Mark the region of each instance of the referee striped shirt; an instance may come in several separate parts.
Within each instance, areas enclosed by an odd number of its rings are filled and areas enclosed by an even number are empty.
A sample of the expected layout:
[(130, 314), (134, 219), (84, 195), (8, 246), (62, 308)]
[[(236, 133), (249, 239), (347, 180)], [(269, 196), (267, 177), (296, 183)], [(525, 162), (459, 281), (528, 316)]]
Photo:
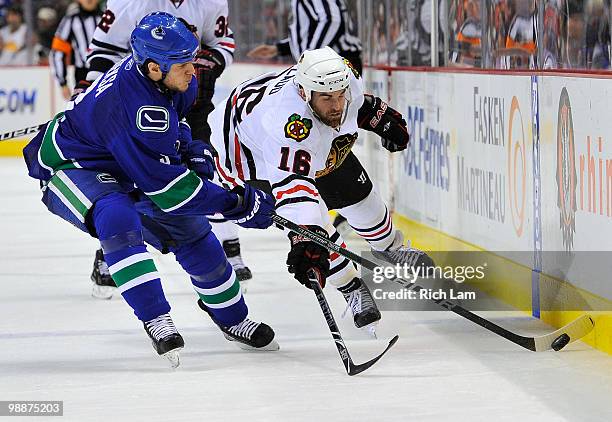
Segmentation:
[(87, 67), (86, 60), (88, 52), (88, 48), (94, 33), (96, 27), (102, 16), (102, 11), (98, 8), (91, 12), (83, 9), (78, 4), (73, 4), (62, 19), (59, 24), (53, 40), (50, 61), (53, 68), (56, 79), (61, 86), (66, 85), (66, 81), (68, 57), (75, 67), (75, 78), (77, 82), (85, 78), (87, 73)]
[(327, 45), (343, 56), (357, 55), (361, 53), (361, 44), (359, 39), (353, 35), (354, 31), (353, 23), (350, 17), (347, 5), (345, 0), (291, 0), (293, 19), (289, 27), (290, 33), (288, 38), (281, 41), (277, 44), (280, 55), (291, 54), (297, 62), (303, 51), (321, 48)]

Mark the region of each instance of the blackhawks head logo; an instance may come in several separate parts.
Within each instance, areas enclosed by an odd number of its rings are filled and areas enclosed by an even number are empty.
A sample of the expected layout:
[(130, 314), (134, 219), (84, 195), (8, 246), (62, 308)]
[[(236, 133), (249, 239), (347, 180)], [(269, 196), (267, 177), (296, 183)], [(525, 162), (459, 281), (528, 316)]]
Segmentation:
[(293, 113), (289, 118), (284, 128), (285, 133), (285, 137), (290, 138), (298, 142), (302, 141), (308, 137), (310, 133), (310, 129), (312, 128), (312, 120), (307, 118), (303, 118), (298, 114)]
[(316, 172), (315, 177), (320, 177), (328, 174), (338, 168), (344, 161), (350, 152), (352, 147), (355, 143), (358, 136), (357, 131), (353, 134), (345, 134), (338, 137), (333, 140), (326, 162), (326, 168)]

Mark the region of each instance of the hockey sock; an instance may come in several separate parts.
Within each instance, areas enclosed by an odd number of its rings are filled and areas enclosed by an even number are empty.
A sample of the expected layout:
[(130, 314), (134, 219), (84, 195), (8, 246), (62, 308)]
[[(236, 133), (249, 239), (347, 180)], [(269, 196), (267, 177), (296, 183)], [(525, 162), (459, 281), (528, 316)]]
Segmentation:
[[(358, 276), (358, 275), (355, 265), (346, 258), (335, 252), (330, 252), (330, 270), (326, 280), (332, 285), (338, 287), (345, 285)], [(347, 247), (338, 231), (334, 229), (329, 239), (341, 247)]]
[(394, 228), (391, 215), (379, 194), (374, 188), (367, 197), (358, 203), (342, 208), (341, 212), (347, 219), (349, 223), (356, 233), (369, 243), (373, 249), (380, 250), (385, 250), (393, 243), (394, 237)]
[(152, 257), (144, 245), (140, 220), (131, 200), (125, 194), (113, 193), (97, 201), (93, 210), (93, 221), (101, 243), (110, 273), (119, 291), (141, 321), (147, 321), (169, 312), (171, 308), (164, 295), (159, 276)]
[(175, 250), (175, 255), (179, 263), (191, 277), (193, 286), (199, 297), (211, 312), (215, 320), (220, 324), (228, 327), (238, 324), (247, 317), (248, 310), (233, 268), (227, 260), (221, 245), (213, 233), (209, 232), (205, 237), (195, 242), (181, 246)]
[(362, 281), (360, 278), (356, 277), (355, 278), (345, 285), (340, 287), (338, 287), (338, 290), (345, 295), (357, 289), (362, 285)]

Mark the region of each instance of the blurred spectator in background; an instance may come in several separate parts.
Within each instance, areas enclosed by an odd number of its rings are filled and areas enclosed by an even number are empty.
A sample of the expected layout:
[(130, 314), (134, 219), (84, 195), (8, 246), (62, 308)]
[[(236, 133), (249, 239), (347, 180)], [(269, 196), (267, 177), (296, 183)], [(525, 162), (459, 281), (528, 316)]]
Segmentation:
[(540, 68), (547, 69), (559, 68), (560, 48), (560, 42), (561, 33), (560, 29), (561, 25), (561, 0), (548, 0), (545, 6), (544, 13), (543, 44), (538, 48), (544, 48), (543, 61)]
[(537, 68), (537, 51), (536, 47), (537, 33), (537, 10), (535, 0), (514, 0), (514, 16), (510, 24), (506, 40), (506, 47), (505, 54), (508, 60), (507, 64), (507, 68)]
[(265, 25), (264, 34), (265, 43), (270, 44), (275, 43), (280, 37), (279, 33), (279, 29), (277, 25), (277, 16), (279, 12), (277, 5), (275, 1), (264, 1), (264, 6), (263, 13)]
[(27, 28), (24, 22), (23, 13), (21, 8), (16, 6), (12, 6), (7, 10), (6, 19), (6, 26), (0, 29), (0, 65), (24, 65), (28, 64), (28, 53)]
[(594, 69), (608, 69), (610, 66), (610, 31), (609, 20), (610, 6), (609, 2), (604, 2), (604, 0), (588, 0), (585, 7), (586, 29), (586, 45), (587, 67)]
[(489, 26), (491, 27), (491, 31), (493, 43), (493, 47), (496, 51), (499, 48), (504, 48), (505, 46), (508, 29), (510, 21), (510, 13), (508, 4), (510, 0), (493, 0), (492, 17), (489, 21)]
[(408, 66), (412, 64), (410, 61), (410, 34), (408, 30), (409, 25), (408, 12), (409, 3), (412, 3), (412, 0), (393, 0), (391, 7), (391, 21), (389, 31), (390, 41), (393, 47), (390, 58), (390, 65)]
[[(450, 64), (454, 66), (467, 67), (480, 67), (482, 58), (481, 55), (481, 44), (482, 30), (481, 17), (480, 0), (467, 0), (458, 2), (457, 9), (457, 23), (460, 23), (450, 54)], [(462, 15), (465, 18), (461, 19)]]
[[(399, 17), (400, 22), (404, 27), (406, 31), (410, 30), (410, 34), (404, 38), (410, 38), (411, 56), (411, 65), (418, 66), (431, 66), (431, 41), (432, 31), (431, 27), (432, 21), (432, 0), (408, 0), (408, 7), (403, 7), (396, 13), (392, 10), (391, 17), (391, 22)], [(438, 4), (438, 62), (441, 66), (444, 62), (444, 40), (447, 32), (447, 24), (448, 18), (444, 13), (445, 9), (444, 0), (436, 0)], [(400, 51), (403, 46), (399, 43), (403, 42), (402, 37), (393, 43), (393, 35), (391, 35), (392, 48)], [(411, 13), (410, 12), (411, 19), (408, 19), (406, 12), (409, 6)], [(393, 63), (395, 52), (391, 52), (391, 63)], [(402, 57), (400, 54), (398, 64), (401, 64)]]
[(79, 0), (70, 6), (61, 21), (53, 39), (51, 55), (51, 64), (56, 79), (62, 90), (62, 95), (66, 100), (70, 99), (72, 93), (67, 80), (67, 67), (69, 63), (74, 63), (75, 81), (85, 80), (88, 72), (86, 61), (89, 45), (93, 37), (94, 32), (103, 14), (99, 4), (99, 0)]
[(361, 53), (361, 41), (354, 35), (355, 29), (349, 15), (346, 0), (313, 0), (306, 2), (291, 0), (292, 21), (290, 27), (290, 37), (273, 44), (262, 44), (249, 51), (248, 57), (258, 59), (271, 59), (279, 56), (292, 55), (296, 63), (303, 51), (329, 46), (346, 59), (361, 73), (362, 68)]
[(9, 7), (11, 6), (11, 0), (0, 0), (0, 27), (4, 26), (6, 24), (6, 20), (5, 17)]
[[(237, 47), (234, 56), (236, 60), (245, 60), (248, 52), (262, 43), (273, 45), (279, 40), (287, 36), (289, 19), (290, 0), (228, 0), (229, 13), (232, 18), (232, 26)], [(284, 63), (292, 63), (294, 59), (290, 56), (277, 56), (269, 60)]]
[(38, 52), (39, 56), (38, 64), (48, 65), (48, 57), (50, 53), (52, 42), (57, 25), (58, 17), (57, 11), (50, 7), (41, 7), (37, 13), (36, 30), (37, 40), (40, 48)]
[(370, 44), (369, 65), (384, 65), (388, 64), (388, 51), (387, 28), (387, 11), (385, 2), (373, 2), (373, 12), (374, 20), (372, 29), (370, 35)]
[(564, 68), (586, 68), (586, 37), (585, 30), (584, 7), (583, 0), (566, 0), (565, 9), (566, 16), (562, 40), (562, 62)]

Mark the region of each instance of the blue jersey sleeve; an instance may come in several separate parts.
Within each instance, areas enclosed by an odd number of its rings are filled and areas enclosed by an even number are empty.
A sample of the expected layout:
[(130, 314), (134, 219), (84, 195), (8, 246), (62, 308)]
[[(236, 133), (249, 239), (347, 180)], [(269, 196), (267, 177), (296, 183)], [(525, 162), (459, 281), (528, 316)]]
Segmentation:
[(107, 146), (125, 174), (163, 211), (176, 214), (210, 214), (229, 211), (235, 207), (238, 199), (236, 195), (200, 178), (192, 171), (181, 165), (178, 151), (179, 125), (177, 113), (173, 108), (156, 105), (145, 105), (137, 104), (126, 104), (121, 108), (115, 108), (110, 122), (124, 122), (120, 125), (110, 124)]

